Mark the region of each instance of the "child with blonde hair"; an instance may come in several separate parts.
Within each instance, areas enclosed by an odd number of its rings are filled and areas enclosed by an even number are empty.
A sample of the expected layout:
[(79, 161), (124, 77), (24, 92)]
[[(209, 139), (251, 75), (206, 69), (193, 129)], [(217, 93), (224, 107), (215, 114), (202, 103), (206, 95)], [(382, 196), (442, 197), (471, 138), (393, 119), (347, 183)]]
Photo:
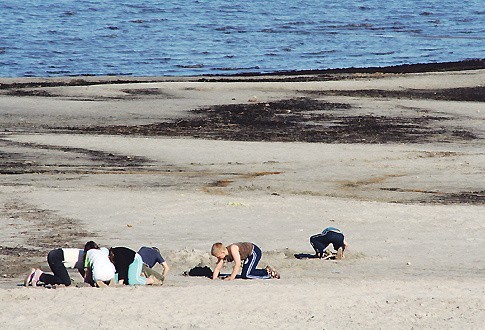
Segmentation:
[(211, 254), (218, 259), (216, 266), (213, 272), (212, 279), (217, 279), (225, 261), (234, 262), (233, 270), (230, 275), (224, 278), (226, 280), (234, 280), (241, 270), (241, 278), (246, 279), (261, 279), (280, 278), (279, 273), (268, 265), (265, 269), (256, 269), (257, 265), (261, 258), (262, 253), (259, 247), (253, 243), (247, 242), (242, 242), (234, 243), (226, 247), (222, 243), (218, 242), (219, 243), (214, 243), (211, 249)]

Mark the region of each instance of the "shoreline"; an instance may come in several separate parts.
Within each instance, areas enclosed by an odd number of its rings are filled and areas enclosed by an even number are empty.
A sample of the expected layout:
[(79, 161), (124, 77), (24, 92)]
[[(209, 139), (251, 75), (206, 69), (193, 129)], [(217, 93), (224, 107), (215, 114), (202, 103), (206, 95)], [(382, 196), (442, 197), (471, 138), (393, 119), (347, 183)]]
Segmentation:
[(310, 81), (322, 81), (348, 79), (353, 75), (358, 74), (394, 74), (444, 72), (479, 70), (485, 69), (485, 59), (468, 59), (466, 60), (449, 62), (405, 64), (393, 66), (374, 67), (326, 69), (304, 70), (292, 70), (267, 73), (256, 72), (248, 73), (222, 74), (190, 76), (122, 76), (112, 75), (101, 76), (86, 75), (55, 77), (0, 77), (0, 89), (44, 87), (73, 86), (83, 86), (95, 84), (114, 84), (137, 83), (164, 82), (187, 82), (191, 81), (208, 82), (228, 82), (233, 81), (272, 82), (276, 81), (287, 82)]

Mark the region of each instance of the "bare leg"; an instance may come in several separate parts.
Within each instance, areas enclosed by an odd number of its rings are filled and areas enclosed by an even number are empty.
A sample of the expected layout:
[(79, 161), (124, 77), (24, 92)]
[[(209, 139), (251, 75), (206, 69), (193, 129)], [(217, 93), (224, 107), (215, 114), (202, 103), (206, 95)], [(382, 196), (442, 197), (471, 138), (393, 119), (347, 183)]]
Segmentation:
[(96, 280), (96, 285), (100, 288), (107, 288), (108, 286), (102, 281), (98, 280), (97, 282)]
[(145, 265), (143, 265), (142, 271), (145, 275), (144, 276), (148, 278), (152, 275), (156, 278), (163, 282), (164, 278), (164, 276), (158, 272), (150, 268)]
[(150, 275), (146, 280), (146, 285), (162, 285), (162, 282), (154, 276), (152, 275)]

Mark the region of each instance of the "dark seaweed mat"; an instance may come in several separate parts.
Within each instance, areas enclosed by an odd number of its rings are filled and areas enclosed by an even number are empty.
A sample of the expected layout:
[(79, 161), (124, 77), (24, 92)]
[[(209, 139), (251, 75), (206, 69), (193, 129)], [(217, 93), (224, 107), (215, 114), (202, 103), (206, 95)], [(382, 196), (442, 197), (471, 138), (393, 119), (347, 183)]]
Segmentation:
[(331, 91), (319, 91), (315, 92), (309, 91), (308, 94), (331, 95), (336, 95), (357, 97), (392, 98), (423, 99), (443, 100), (450, 101), (464, 101), (485, 102), (485, 86), (474, 87), (454, 88), (445, 89), (429, 90), (411, 89), (400, 91), (376, 90), (377, 89), (365, 90), (339, 91), (335, 90)]
[(348, 143), (419, 143), (435, 141), (445, 142), (476, 139), (475, 135), (471, 132), (459, 129), (452, 129), (430, 124), (448, 119), (444, 117), (423, 116), (415, 117), (394, 117), (369, 115), (355, 116), (347, 115), (351, 105), (340, 103), (332, 103), (306, 98), (298, 98), (266, 103), (220, 105), (191, 111), (194, 116), (173, 122), (166, 122), (143, 125), (100, 126), (79, 128), (56, 128), (82, 133), (110, 134), (115, 135), (177, 136), (238, 141), (305, 142)]
[(485, 205), (485, 190), (480, 191), (464, 192), (441, 194), (437, 194), (430, 198), (431, 199), (420, 201), (424, 203), (449, 204), (464, 204), (481, 205)]

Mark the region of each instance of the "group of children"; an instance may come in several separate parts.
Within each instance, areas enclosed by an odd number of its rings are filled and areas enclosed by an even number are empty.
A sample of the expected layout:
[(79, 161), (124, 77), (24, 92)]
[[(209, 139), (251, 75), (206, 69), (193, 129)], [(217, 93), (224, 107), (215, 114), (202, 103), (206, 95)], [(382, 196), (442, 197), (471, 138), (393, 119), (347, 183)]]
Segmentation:
[[(259, 247), (253, 243), (245, 242), (234, 243), (226, 247), (221, 242), (213, 244), (211, 251), (212, 256), (217, 257), (217, 262), (212, 275), (212, 279), (218, 278), (224, 262), (234, 262), (233, 270), (230, 275), (222, 277), (226, 280), (234, 280), (241, 270), (240, 277), (244, 279), (267, 279), (274, 278), (279, 279), (280, 275), (273, 267), (267, 266), (263, 269), (257, 269), (257, 265), (261, 258), (262, 253)], [(314, 258), (327, 259), (331, 258), (338, 259), (342, 259), (345, 250), (347, 246), (344, 235), (339, 229), (332, 227), (327, 227), (320, 233), (310, 237), (310, 242), (315, 252)], [(337, 252), (334, 254), (326, 248), (331, 244)]]
[[(47, 285), (63, 285), (67, 286), (71, 285), (71, 280), (67, 268), (77, 269), (84, 279), (84, 282), (94, 286), (103, 287), (109, 285), (161, 285), (163, 282), (169, 270), (169, 266), (156, 247), (141, 247), (138, 252), (126, 247), (100, 248), (94, 241), (90, 241), (85, 244), (84, 249), (66, 248), (61, 248), (53, 250), (48, 253), (47, 260), (53, 274), (46, 273), (39, 269), (32, 269), (23, 282), (25, 286), (36, 286), (40, 283)], [(162, 274), (152, 269), (158, 262), (163, 268)]]
[[(141, 247), (138, 252), (125, 247), (100, 248), (94, 241), (88, 241), (83, 249), (63, 248), (51, 250), (46, 258), (53, 274), (46, 273), (39, 269), (32, 269), (25, 279), (24, 286), (37, 286), (39, 282), (48, 285), (62, 285), (69, 286), (71, 281), (67, 268), (77, 269), (83, 277), (85, 282), (93, 286), (102, 287), (110, 285), (161, 285), (169, 271), (169, 266), (156, 247)], [(239, 276), (244, 279), (263, 279), (280, 278), (280, 274), (271, 266), (266, 266), (264, 270), (256, 268), (262, 256), (261, 250), (255, 243), (245, 242), (234, 243), (225, 247), (221, 242), (212, 244), (211, 255), (217, 258), (217, 262), (212, 274), (212, 279), (222, 278), (226, 280), (232, 280)], [(320, 233), (310, 237), (310, 243), (315, 251), (315, 258), (326, 259), (330, 258), (341, 259), (347, 246), (344, 235), (338, 228), (328, 227)], [(227, 275), (220, 275), (224, 262), (233, 262), (234, 264), (231, 274)], [(158, 262), (163, 268), (163, 273), (161, 274), (152, 269)], [(331, 243), (337, 252), (334, 256), (327, 248)]]

